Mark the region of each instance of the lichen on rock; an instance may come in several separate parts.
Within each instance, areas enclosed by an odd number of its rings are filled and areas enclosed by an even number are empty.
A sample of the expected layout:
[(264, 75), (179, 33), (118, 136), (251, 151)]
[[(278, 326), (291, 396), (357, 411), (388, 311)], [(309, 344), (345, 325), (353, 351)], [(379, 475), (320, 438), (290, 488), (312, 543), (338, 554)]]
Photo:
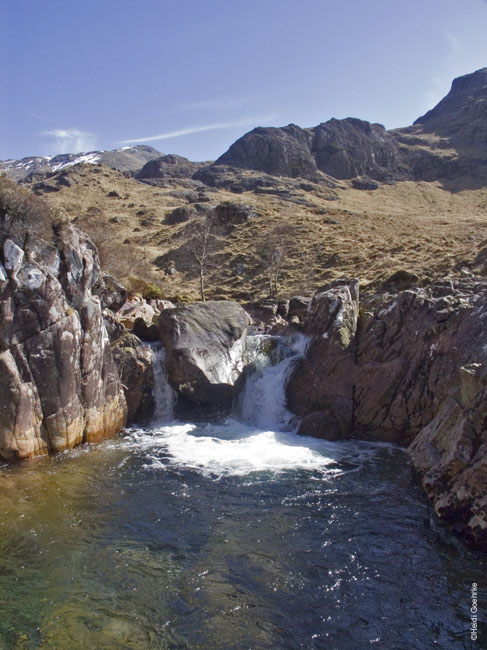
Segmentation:
[[(0, 262), (4, 271), (0, 291), (0, 457), (9, 461), (69, 449), (83, 442), (92, 442), (114, 434), (123, 427), (126, 417), (126, 405), (117, 371), (113, 361), (99, 299), (90, 292), (99, 272), (98, 254), (88, 237), (71, 226), (52, 223), (48, 228), (44, 205), (16, 188), (3, 182), (0, 206)], [(38, 227), (36, 217), (44, 219), (43, 229), (35, 239), (32, 235)]]

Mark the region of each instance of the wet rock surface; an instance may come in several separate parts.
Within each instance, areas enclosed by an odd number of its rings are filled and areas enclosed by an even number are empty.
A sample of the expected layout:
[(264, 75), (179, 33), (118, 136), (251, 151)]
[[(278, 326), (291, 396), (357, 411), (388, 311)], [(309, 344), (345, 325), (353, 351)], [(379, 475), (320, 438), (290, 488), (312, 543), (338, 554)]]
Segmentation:
[(196, 417), (229, 412), (237, 390), (235, 384), (243, 368), (245, 340), (247, 328), (251, 319), (241, 306), (231, 301), (209, 301), (162, 311), (158, 318), (159, 336), (167, 351), (166, 366), (169, 381), (178, 394), (176, 413), (181, 416)]

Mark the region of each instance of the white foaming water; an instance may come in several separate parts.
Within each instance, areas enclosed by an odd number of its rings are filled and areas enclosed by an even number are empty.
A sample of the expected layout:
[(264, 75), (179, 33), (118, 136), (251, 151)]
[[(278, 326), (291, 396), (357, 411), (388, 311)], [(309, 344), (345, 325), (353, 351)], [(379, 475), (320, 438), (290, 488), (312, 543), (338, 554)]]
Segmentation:
[[(212, 477), (243, 476), (257, 472), (277, 473), (292, 470), (307, 470), (316, 471), (325, 478), (355, 470), (375, 450), (371, 444), (337, 443), (299, 436), (282, 430), (289, 425), (293, 416), (285, 407), (285, 383), (293, 364), (305, 354), (307, 339), (301, 334), (285, 339), (270, 337), (249, 337), (248, 361), (253, 361), (256, 369), (247, 379), (240, 407), (244, 422), (230, 419), (222, 423), (195, 424), (175, 422), (173, 418), (175, 394), (168, 381), (165, 369), (165, 349), (159, 345), (152, 346), (155, 381), (154, 394), (156, 405), (154, 427), (146, 429), (130, 429), (123, 444), (144, 451), (147, 459), (145, 467), (149, 469), (161, 469), (171, 465), (181, 468), (190, 468)], [(269, 355), (269, 345), (276, 345)]]
[(308, 338), (299, 333), (291, 337), (277, 339), (277, 345), (273, 353), (269, 355), (262, 349), (263, 345), (270, 337), (250, 337), (258, 340), (251, 342), (251, 347), (259, 346), (260, 340), (260, 350), (254, 359), (255, 371), (247, 379), (240, 398), (240, 412), (243, 420), (262, 428), (270, 428), (280, 431), (293, 428), (292, 421), (297, 419), (286, 408), (285, 386), (290, 372), (295, 363), (305, 355)]
[(165, 367), (166, 351), (163, 345), (158, 344), (151, 346), (154, 377), (154, 386), (153, 393), (155, 405), (154, 420), (154, 424), (160, 424), (169, 422), (174, 420), (174, 408), (176, 400), (176, 395), (169, 383), (167, 376)]
[[(221, 477), (226, 476), (243, 476), (256, 472), (269, 472), (277, 473), (290, 470), (305, 470), (318, 471), (325, 476), (332, 476), (355, 470), (365, 457), (369, 457), (373, 446), (364, 444), (359, 448), (356, 443), (335, 443), (311, 438), (299, 437), (292, 433), (260, 430), (237, 421), (229, 420), (219, 425), (174, 424), (149, 430), (135, 429), (129, 431), (125, 444), (144, 450), (147, 455), (146, 467), (152, 469), (163, 469), (169, 464), (184, 468), (194, 469), (205, 475)], [(345, 462), (346, 466), (339, 467), (339, 462)]]

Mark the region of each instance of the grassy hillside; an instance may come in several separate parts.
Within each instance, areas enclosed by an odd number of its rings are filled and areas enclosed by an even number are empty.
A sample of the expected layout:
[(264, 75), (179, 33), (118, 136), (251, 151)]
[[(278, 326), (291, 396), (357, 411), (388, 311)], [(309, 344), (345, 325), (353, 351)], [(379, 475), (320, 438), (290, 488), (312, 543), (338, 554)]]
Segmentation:
[[(439, 183), (407, 182), (381, 186), (375, 190), (355, 190), (344, 180), (335, 189), (280, 177), (278, 187), (236, 194), (223, 189), (206, 188), (186, 180), (166, 182), (165, 187), (151, 187), (106, 167), (80, 164), (49, 178), (31, 182), (28, 186), (64, 212), (82, 228), (92, 235), (99, 248), (103, 267), (137, 291), (147, 282), (157, 283), (165, 297), (198, 298), (198, 269), (192, 260), (191, 243), (195, 236), (195, 224), (205, 218), (205, 211), (226, 201), (250, 206), (257, 215), (242, 223), (214, 223), (214, 245), (207, 279), (208, 297), (234, 297), (241, 300), (253, 300), (269, 295), (269, 256), (277, 249), (283, 257), (278, 271), (278, 295), (285, 296), (310, 291), (333, 278), (358, 276), (364, 288), (375, 288), (396, 271), (405, 270), (418, 276), (420, 283), (466, 269), (484, 274), (482, 250), (487, 250), (487, 188), (447, 192)], [(172, 211), (187, 206), (188, 221), (173, 224)], [(177, 271), (169, 276), (166, 271), (172, 268)]]

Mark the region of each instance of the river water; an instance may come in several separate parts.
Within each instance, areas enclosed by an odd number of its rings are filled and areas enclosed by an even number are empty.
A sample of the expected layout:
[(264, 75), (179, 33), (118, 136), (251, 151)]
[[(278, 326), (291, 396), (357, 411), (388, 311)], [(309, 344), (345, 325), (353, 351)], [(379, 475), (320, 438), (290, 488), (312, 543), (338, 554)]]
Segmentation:
[(467, 548), (436, 521), (402, 449), (391, 446), (353, 441), (334, 443), (298, 437), (282, 400), (284, 380), (294, 356), (302, 353), (302, 341), (294, 341), (279, 358), (269, 361), (257, 357), (256, 370), (243, 394), (238, 417), (217, 423), (198, 424), (170, 421), (171, 396), (163, 376), (158, 377), (158, 398), (168, 406), (158, 411), (159, 422), (151, 428), (127, 430), (115, 440), (11, 467), (0, 466), (0, 648), (225, 650), (298, 649), (362, 650), (370, 647), (391, 650), (482, 648), (482, 641), (470, 641), (470, 583), (480, 583), (479, 601), (486, 602), (482, 582), (487, 572), (487, 557)]

